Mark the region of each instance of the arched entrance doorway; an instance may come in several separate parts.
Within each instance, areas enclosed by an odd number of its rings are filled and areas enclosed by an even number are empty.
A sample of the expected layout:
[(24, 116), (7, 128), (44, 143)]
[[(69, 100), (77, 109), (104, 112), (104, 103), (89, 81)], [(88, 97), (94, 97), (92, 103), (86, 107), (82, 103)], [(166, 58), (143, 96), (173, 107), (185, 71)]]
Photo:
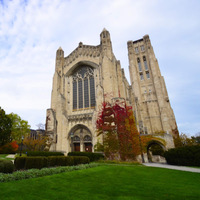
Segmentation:
[(90, 131), (86, 126), (82, 125), (76, 125), (75, 127), (71, 129), (68, 136), (70, 144), (71, 150), (71, 151), (82, 152), (92, 152), (92, 146), (93, 148), (92, 139), (92, 135)]
[(164, 162), (165, 160), (163, 156), (163, 154), (166, 149), (164, 145), (160, 142), (155, 140), (151, 140), (153, 141), (150, 141), (147, 147), (147, 152), (148, 162)]

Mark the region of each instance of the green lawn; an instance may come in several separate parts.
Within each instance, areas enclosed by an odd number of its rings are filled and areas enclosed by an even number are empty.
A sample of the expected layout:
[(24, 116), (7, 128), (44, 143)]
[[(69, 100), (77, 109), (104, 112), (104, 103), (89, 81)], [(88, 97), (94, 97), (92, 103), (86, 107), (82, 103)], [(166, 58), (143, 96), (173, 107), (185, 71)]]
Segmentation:
[(82, 170), (75, 171), (49, 176), (38, 178), (24, 180), (4, 183), (0, 183), (0, 198), (3, 200), (10, 199), (8, 200), (25, 199), (31, 200), (52, 199), (56, 199), (60, 200), (63, 199), (67, 200), (80, 199), (86, 200), (90, 199), (92, 200), (99, 199), (103, 200), (110, 199), (116, 200), (117, 199), (140, 199), (157, 200), (155, 199), (164, 200), (166, 199), (171, 200), (182, 200), (186, 199), (190, 200), (194, 199), (196, 200), (200, 198), (200, 174), (166, 169), (154, 168), (142, 166), (103, 165), (98, 167)]

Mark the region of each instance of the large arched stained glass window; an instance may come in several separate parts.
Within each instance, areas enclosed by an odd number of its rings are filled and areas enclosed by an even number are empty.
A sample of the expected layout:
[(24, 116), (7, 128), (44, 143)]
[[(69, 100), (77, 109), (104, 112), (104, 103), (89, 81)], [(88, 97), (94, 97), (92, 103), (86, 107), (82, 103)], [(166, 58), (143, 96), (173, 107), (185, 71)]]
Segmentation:
[(95, 88), (94, 75), (94, 71), (91, 67), (85, 66), (81, 66), (74, 72), (72, 76), (73, 78), (73, 110), (81, 109), (92, 108), (95, 106)]

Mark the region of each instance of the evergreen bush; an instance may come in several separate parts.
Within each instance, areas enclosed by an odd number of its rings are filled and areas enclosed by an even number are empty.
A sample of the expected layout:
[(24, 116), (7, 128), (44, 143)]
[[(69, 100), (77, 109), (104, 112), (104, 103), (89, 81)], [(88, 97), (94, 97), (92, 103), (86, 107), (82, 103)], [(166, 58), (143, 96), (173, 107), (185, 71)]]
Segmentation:
[(189, 166), (200, 166), (200, 145), (196, 145), (194, 146), (187, 146), (170, 149), (164, 153), (164, 157), (165, 157), (168, 164), (176, 165)]
[(73, 156), (74, 164), (74, 165), (85, 164), (89, 164), (90, 160), (87, 156)]
[(73, 157), (61, 156), (49, 156), (48, 159), (48, 165), (49, 167), (58, 166), (70, 166), (74, 165), (74, 159)]
[(13, 173), (14, 169), (14, 165), (12, 161), (6, 160), (0, 160), (0, 173)]
[(26, 157), (25, 168), (26, 169), (30, 169), (34, 168), (39, 169), (46, 167), (48, 167), (48, 158), (46, 157), (39, 156), (37, 157)]
[(70, 152), (69, 151), (68, 156), (87, 156), (90, 160), (90, 162), (96, 161), (102, 159), (104, 159), (104, 155), (101, 153), (86, 152)]
[(27, 156), (44, 156), (46, 157), (51, 156), (64, 156), (64, 153), (60, 152), (55, 152), (41, 151), (28, 151), (27, 154)]
[(25, 167), (26, 157), (16, 157), (14, 161), (14, 165), (16, 170), (25, 169)]
[(39, 156), (35, 157), (17, 157), (14, 162), (15, 164), (15, 169), (19, 170), (22, 169), (30, 169), (34, 168), (39, 169), (46, 167), (65, 166), (69, 166), (83, 164), (88, 164), (90, 161), (88, 157), (82, 156), (54, 156), (44, 157)]

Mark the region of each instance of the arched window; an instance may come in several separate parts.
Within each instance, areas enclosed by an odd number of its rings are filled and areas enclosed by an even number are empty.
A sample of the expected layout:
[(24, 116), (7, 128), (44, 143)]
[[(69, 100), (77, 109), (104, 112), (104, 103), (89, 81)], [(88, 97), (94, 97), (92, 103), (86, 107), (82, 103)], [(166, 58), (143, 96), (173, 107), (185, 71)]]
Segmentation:
[(82, 109), (91, 108), (95, 107), (95, 90), (94, 75), (94, 71), (91, 67), (85, 66), (81, 66), (74, 72), (72, 76), (73, 78), (73, 110)]
[(87, 141), (92, 141), (92, 138), (88, 135), (87, 135), (84, 137), (84, 141), (89, 142)]
[(73, 142), (80, 142), (80, 137), (76, 136), (74, 137), (73, 138)]

